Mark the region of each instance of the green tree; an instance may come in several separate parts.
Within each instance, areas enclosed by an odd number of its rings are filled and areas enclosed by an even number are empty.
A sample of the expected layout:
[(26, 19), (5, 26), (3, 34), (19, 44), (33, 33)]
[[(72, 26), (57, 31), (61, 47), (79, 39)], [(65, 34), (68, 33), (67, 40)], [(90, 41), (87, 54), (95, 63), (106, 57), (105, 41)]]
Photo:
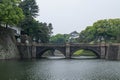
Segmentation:
[(117, 42), (119, 42), (119, 38), (120, 32), (119, 34), (120, 26), (120, 19), (103, 19), (105, 20), (100, 20), (94, 23), (93, 26), (93, 28), (94, 26), (97, 31), (97, 35), (99, 36), (103, 36), (105, 40), (109, 41), (113, 38), (116, 39)]
[(65, 43), (69, 38), (69, 34), (57, 34), (53, 36), (51, 36), (50, 41), (52, 43)]
[(36, 20), (33, 18), (37, 16), (38, 12), (38, 6), (36, 4), (35, 0), (23, 0), (20, 4), (19, 6), (21, 7), (25, 16), (24, 20), (23, 20), (17, 25), (19, 26), (23, 29), (25, 33), (26, 33), (30, 36), (32, 36), (32, 27), (36, 27), (34, 26), (38, 25)]
[[(33, 19), (30, 20), (29, 18), (28, 21), (23, 24), (25, 25), (21, 26), (24, 28), (24, 33), (28, 35), (33, 39), (34, 37), (36, 40), (36, 42), (39, 42), (39, 40), (44, 43), (49, 42), (50, 35), (49, 32), (49, 28), (47, 24), (48, 23), (43, 23), (41, 22), (40, 24), (40, 22)], [(51, 31), (52, 31), (52, 30), (51, 29)]]
[[(47, 24), (48, 23), (42, 23), (41, 21), (40, 25), (41, 27), (39, 31), (39, 36), (42, 42), (47, 43), (48, 43), (51, 35), (50, 31), (51, 33), (52, 31), (53, 28), (50, 29), (50, 27), (49, 29), (50, 25), (49, 24), (53, 25), (51, 23)], [(51, 27), (52, 27), (53, 26), (51, 26)]]
[(19, 5), (21, 1), (19, 0), (1, 0), (0, 3), (0, 26), (2, 24), (6, 25), (7, 28), (8, 24), (10, 26), (15, 25), (19, 23), (19, 21), (21, 21), (24, 17), (22, 9), (17, 6)]
[(94, 25), (90, 26), (89, 26), (84, 30), (80, 33), (80, 37), (79, 38), (80, 42), (86, 42), (90, 43), (91, 42), (95, 42), (93, 43), (97, 42), (98, 38), (101, 42), (102, 38), (104, 38), (104, 41), (111, 42), (120, 42), (120, 35), (119, 37), (120, 33), (120, 30), (119, 32), (120, 28), (120, 19), (105, 19), (103, 20), (99, 20), (96, 22), (92, 24)]
[(36, 17), (38, 15), (38, 11), (39, 11), (38, 5), (37, 5), (35, 0), (23, 0), (19, 6), (21, 7), (23, 11), (25, 16), (28, 17)]
[(118, 18), (116, 19), (109, 19), (108, 21), (110, 25), (109, 32), (110, 35), (118, 42), (120, 42), (120, 19)]
[(45, 42), (43, 43), (49, 42), (49, 39), (52, 33), (52, 30), (53, 28), (51, 23), (47, 24), (48, 23), (42, 23), (41, 21), (41, 23), (35, 20), (34, 18), (37, 17), (39, 9), (38, 10), (38, 5), (37, 5), (35, 0), (23, 0), (25, 1), (21, 1), (23, 2), (19, 5), (22, 9), (24, 13), (25, 17), (25, 19), (20, 22), (18, 26), (19, 26), (24, 30), (24, 34), (25, 33), (31, 37), (31, 38), (36, 40), (36, 42), (40, 42), (38, 41)]
[(38, 22), (33, 18), (37, 16), (38, 10), (38, 6), (36, 4), (35, 0), (24, 0), (20, 3), (19, 7), (20, 6), (23, 11), (23, 12), (25, 16), (24, 20), (23, 20), (17, 25), (19, 26), (29, 35), (31, 35), (32, 30), (31, 32), (32, 29), (30, 28), (36, 26), (36, 22)]

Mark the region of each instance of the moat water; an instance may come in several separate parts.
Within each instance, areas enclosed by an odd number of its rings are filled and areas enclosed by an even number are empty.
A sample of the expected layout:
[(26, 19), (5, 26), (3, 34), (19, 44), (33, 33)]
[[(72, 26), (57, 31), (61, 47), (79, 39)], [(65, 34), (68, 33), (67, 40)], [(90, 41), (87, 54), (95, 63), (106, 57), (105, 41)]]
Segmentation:
[(120, 80), (120, 61), (100, 60), (102, 59), (80, 59), (82, 58), (68, 59), (70, 60), (59, 58), (48, 58), (48, 59), (30, 60), (20, 60), (16, 61), (12, 60), (0, 61), (0, 80)]

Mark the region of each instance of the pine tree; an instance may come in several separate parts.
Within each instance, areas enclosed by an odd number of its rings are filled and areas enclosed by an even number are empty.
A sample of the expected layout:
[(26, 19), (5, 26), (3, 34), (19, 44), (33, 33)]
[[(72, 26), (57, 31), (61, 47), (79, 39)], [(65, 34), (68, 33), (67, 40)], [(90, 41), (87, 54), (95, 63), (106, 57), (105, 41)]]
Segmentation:
[(26, 0), (22, 1), (22, 2), (19, 6), (23, 9), (24, 15), (27, 17), (33, 17), (33, 18), (37, 16), (38, 14), (39, 8), (38, 10), (38, 5), (37, 5), (35, 0)]

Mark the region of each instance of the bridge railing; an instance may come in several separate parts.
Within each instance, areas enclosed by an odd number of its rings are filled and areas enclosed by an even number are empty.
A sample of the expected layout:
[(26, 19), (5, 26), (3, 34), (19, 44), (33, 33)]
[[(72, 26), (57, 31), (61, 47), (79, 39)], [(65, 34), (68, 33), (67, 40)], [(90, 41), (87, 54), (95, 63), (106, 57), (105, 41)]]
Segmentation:
[(17, 45), (31, 46), (66, 46), (68, 44), (71, 46), (102, 46), (115, 45), (120, 45), (120, 43), (109, 43), (111, 44), (107, 43), (99, 43), (95, 44), (81, 43), (57, 43), (59, 44), (51, 43), (34, 43), (30, 44), (22, 43), (17, 43)]
[(87, 46), (100, 46), (102, 44), (94, 44), (82, 43), (70, 43), (70, 45), (71, 45), (75, 46), (73, 45), (80, 46), (78, 45)]
[(39, 46), (65, 46), (65, 44), (60, 44), (48, 43), (37, 43), (39, 44), (34, 44), (32, 45)]

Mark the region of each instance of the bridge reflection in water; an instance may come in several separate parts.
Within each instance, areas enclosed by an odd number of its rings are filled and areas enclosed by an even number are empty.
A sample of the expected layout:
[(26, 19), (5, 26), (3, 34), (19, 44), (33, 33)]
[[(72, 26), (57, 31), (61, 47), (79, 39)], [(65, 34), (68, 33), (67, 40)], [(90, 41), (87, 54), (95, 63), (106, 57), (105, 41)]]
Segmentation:
[[(72, 43), (60, 44), (44, 44), (46, 43), (42, 44), (42, 43), (40, 44), (30, 44), (32, 45), (24, 44), (18, 44), (18, 48), (22, 57), (24, 58), (25, 54), (29, 54), (29, 57), (32, 58), (41, 58), (43, 54), (47, 51), (55, 52), (53, 51), (57, 50), (60, 51), (65, 57), (66, 58), (72, 58), (74, 52), (75, 52), (81, 49), (93, 51), (91, 52), (94, 52), (97, 57), (97, 58), (108, 59), (120, 59), (119, 53), (120, 51), (120, 46), (118, 43), (117, 45), (115, 44), (112, 45), (108, 44), (72, 44), (74, 43), (70, 44)], [(25, 49), (25, 53), (24, 51)]]
[[(87, 50), (79, 50), (74, 53), (73, 54), (71, 57), (73, 59), (94, 59), (98, 58), (96, 54), (94, 52)], [(48, 50), (49, 51), (44, 52), (42, 56), (41, 55), (41, 59), (65, 59), (65, 56), (63, 55), (64, 54), (57, 50), (52, 51)]]

